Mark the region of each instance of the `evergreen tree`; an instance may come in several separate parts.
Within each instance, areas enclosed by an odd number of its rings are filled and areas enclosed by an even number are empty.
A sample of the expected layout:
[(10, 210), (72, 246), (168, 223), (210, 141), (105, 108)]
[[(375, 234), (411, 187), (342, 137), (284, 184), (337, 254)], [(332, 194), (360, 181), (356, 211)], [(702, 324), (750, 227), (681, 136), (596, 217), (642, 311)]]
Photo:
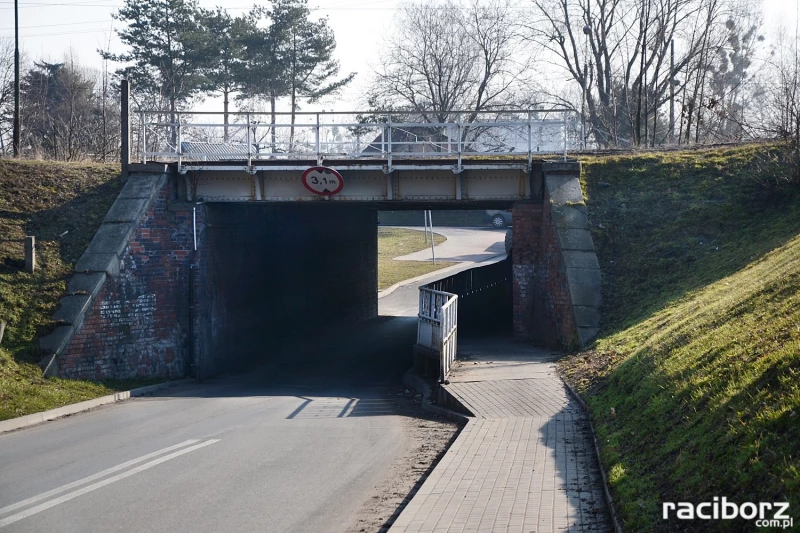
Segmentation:
[(334, 33), (324, 18), (316, 21), (311, 20), (307, 0), (273, 0), (271, 14), (278, 57), (285, 72), (287, 95), (290, 99), (291, 120), (290, 147), (294, 141), (295, 112), (299, 109), (298, 101), (302, 99), (312, 102), (337, 92), (355, 78), (355, 72), (343, 78), (336, 80), (340, 70), (339, 63), (333, 57), (336, 46)]
[(192, 55), (192, 62), (202, 65), (200, 71), (203, 75), (202, 88), (205, 92), (222, 94), (223, 100), (225, 132), (224, 136), (226, 143), (228, 139), (228, 114), (231, 94), (239, 92), (244, 81), (245, 38), (256, 30), (252, 16), (243, 16), (234, 18), (219, 6), (216, 10), (199, 9), (199, 31), (187, 37), (188, 53)]
[(125, 4), (113, 17), (127, 25), (116, 32), (123, 44), (129, 46), (129, 51), (119, 54), (100, 51), (104, 58), (130, 65), (117, 71), (119, 75), (127, 76), (138, 90), (166, 101), (169, 111), (174, 114), (180, 105), (192, 99), (203, 86), (202, 57), (189, 51), (186, 45), (199, 31), (199, 12), (196, 0), (125, 0)]
[[(249, 13), (253, 21), (244, 40), (245, 48), (243, 83), (245, 96), (262, 96), (269, 99), (273, 126), (275, 122), (276, 100), (286, 96), (290, 99), (291, 125), (289, 144), (291, 149), (294, 142), (295, 113), (301, 100), (312, 102), (337, 92), (354, 78), (355, 72), (337, 81), (340, 68), (333, 55), (336, 45), (334, 34), (326, 19), (311, 21), (307, 0), (272, 0), (271, 8), (259, 7)], [(272, 131), (273, 152), (275, 144), (275, 127)]]

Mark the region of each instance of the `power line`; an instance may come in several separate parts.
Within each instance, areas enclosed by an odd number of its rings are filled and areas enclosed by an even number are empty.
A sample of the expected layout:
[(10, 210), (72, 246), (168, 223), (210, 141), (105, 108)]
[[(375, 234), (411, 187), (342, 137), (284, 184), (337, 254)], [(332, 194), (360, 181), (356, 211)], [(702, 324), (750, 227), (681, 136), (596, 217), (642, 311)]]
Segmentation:
[[(102, 23), (109, 22), (110, 19), (104, 19), (106, 20), (101, 20), (81, 22), (63, 23), (42, 25), (20, 26), (20, 29), (39, 28), (61, 26), (68, 26), (89, 24)], [(12, 30), (15, 28), (12, 26), (10, 27), (0, 27), (0, 30)]]
[(32, 34), (23, 36), (23, 38), (45, 37), (52, 36), (72, 35), (85, 34), (89, 34), (106, 33), (112, 30), (110, 29), (105, 29), (101, 30), (88, 30), (82, 31), (60, 32), (46, 33)]
[[(85, 0), (80, 3), (45, 3), (29, 4), (20, 6), (20, 9), (27, 8), (35, 8), (64, 7), (109, 7), (114, 8), (119, 7), (118, 4), (102, 4)], [(12, 5), (8, 7), (0, 7), (0, 10), (14, 9)], [(0, 4), (8, 4), (11, 2), (4, 1), (0, 1)], [(109, 0), (101, 0), (100, 1), (106, 2)]]

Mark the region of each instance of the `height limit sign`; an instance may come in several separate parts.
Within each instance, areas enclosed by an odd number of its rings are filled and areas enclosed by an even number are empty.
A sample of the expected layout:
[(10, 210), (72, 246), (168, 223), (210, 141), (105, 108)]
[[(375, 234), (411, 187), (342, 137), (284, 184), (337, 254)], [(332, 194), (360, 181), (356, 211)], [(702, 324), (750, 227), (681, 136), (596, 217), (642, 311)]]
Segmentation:
[(340, 173), (334, 169), (327, 167), (316, 166), (308, 169), (302, 174), (302, 182), (305, 187), (313, 193), (324, 196), (331, 196), (337, 194), (343, 189), (344, 181)]

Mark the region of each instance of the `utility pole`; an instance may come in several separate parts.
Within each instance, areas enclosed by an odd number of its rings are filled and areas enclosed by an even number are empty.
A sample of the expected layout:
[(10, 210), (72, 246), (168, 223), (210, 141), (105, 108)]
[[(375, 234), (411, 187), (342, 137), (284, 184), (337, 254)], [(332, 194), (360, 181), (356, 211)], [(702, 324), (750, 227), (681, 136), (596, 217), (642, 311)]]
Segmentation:
[(14, 4), (15, 26), (15, 70), (14, 93), (14, 109), (12, 142), (13, 148), (13, 154), (15, 158), (20, 157), (21, 153), (21, 141), (20, 143), (21, 133), (20, 106), (20, 64), (19, 41), (19, 28), (18, 5), (18, 0), (15, 0)]

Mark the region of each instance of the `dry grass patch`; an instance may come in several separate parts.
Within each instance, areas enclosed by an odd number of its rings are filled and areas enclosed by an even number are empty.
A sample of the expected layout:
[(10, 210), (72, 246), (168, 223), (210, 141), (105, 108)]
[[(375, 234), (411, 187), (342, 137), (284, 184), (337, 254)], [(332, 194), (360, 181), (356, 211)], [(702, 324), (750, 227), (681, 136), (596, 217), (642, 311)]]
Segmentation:
[[(430, 244), (424, 243), (424, 231), (387, 227), (378, 227), (378, 275), (379, 279), (378, 286), (379, 290), (387, 288), (398, 282), (451, 266), (458, 263), (437, 261), (435, 265), (430, 261), (405, 261), (397, 260), (393, 258), (429, 248)], [(446, 238), (438, 234), (434, 234), (434, 243), (438, 245), (446, 241)]]

